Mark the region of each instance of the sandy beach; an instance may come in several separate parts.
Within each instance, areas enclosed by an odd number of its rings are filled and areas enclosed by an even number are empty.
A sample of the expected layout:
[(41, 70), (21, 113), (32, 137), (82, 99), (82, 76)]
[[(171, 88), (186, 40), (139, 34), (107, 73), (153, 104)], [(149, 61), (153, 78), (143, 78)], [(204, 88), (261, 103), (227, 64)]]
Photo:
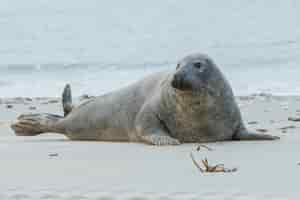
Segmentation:
[[(247, 199), (294, 199), (300, 195), (298, 183), (300, 176), (299, 169), (300, 135), (298, 134), (300, 127), (300, 122), (288, 120), (289, 116), (295, 118), (300, 117), (300, 97), (278, 97), (265, 94), (237, 97), (245, 122), (250, 130), (257, 130), (280, 136), (281, 140), (273, 141), (221, 142), (205, 144), (213, 150), (202, 148), (197, 152), (197, 144), (185, 144), (178, 146), (167, 146), (161, 147), (132, 143), (88, 142), (71, 141), (59, 134), (48, 134), (32, 137), (16, 137), (9, 127), (19, 114), (26, 112), (48, 112), (62, 114), (60, 99), (50, 98), (22, 98), (0, 99), (0, 156), (1, 160), (0, 181), (0, 199), (122, 199)], [(212, 164), (223, 164), (228, 168), (237, 168), (237, 172), (229, 173), (201, 173), (192, 162), (190, 155), (191, 151), (198, 162), (205, 158)]]
[[(275, 1), (238, 1), (234, 0), (220, 1), (203, 0), (199, 1), (163, 1), (159, 0), (143, 1), (138, 0), (124, 1), (114, 0), (110, 1), (98, 0), (73, 1), (68, 0), (1, 0), (0, 13), (0, 25), (1, 29), (0, 48), (0, 200), (30, 200), (34, 199), (69, 200), (175, 200), (276, 200), (299, 199), (300, 159), (300, 1), (293, 0)], [(208, 149), (195, 143), (176, 146), (153, 146), (135, 143), (126, 143), (71, 141), (62, 135), (51, 133), (32, 137), (16, 136), (10, 127), (20, 114), (45, 112), (62, 115), (62, 106), (60, 96), (63, 88), (68, 82), (72, 87), (73, 103), (77, 104), (89, 98), (82, 93), (97, 96), (117, 90), (133, 83), (153, 73), (168, 70), (175, 70), (178, 63), (183, 57), (194, 53), (203, 53), (211, 57), (230, 84), (240, 107), (246, 127), (250, 130), (282, 137), (275, 141), (233, 141), (210, 143), (205, 143)], [(237, 169), (234, 173), (201, 173), (195, 164), (206, 158), (211, 167), (222, 163), (226, 169)], [(191, 158), (191, 152), (195, 159), (195, 163)]]

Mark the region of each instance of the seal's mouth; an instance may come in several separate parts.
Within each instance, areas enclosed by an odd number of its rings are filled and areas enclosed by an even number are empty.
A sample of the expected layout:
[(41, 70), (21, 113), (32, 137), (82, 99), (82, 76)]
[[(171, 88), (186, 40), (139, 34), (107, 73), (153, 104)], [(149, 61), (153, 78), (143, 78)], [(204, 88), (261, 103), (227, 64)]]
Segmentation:
[(171, 81), (170, 84), (172, 88), (174, 88), (177, 93), (182, 94), (189, 94), (193, 96), (215, 96), (217, 92), (206, 83), (199, 81), (197, 82), (199, 83), (192, 85), (194, 84), (189, 81), (187, 81), (184, 77), (176, 75), (175, 75)]
[(189, 95), (187, 94), (194, 96), (215, 96), (215, 92), (212, 88), (204, 86), (203, 86), (196, 88), (189, 87), (175, 84), (172, 80), (171, 84), (172, 88), (174, 88), (176, 93), (183, 94)]

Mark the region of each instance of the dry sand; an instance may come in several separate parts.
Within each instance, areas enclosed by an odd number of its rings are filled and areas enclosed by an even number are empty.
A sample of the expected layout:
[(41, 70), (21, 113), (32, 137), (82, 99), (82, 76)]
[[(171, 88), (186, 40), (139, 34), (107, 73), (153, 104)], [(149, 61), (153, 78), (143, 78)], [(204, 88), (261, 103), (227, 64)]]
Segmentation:
[[(238, 98), (244, 120), (250, 130), (267, 129), (268, 133), (280, 136), (282, 140), (274, 141), (222, 142), (206, 144), (214, 150), (210, 151), (203, 148), (196, 152), (197, 144), (185, 144), (178, 146), (171, 146), (161, 147), (130, 143), (88, 142), (81, 142), (71, 141), (58, 134), (47, 134), (34, 137), (16, 137), (8, 126), (22, 112), (42, 112), (61, 113), (61, 103), (50, 102), (48, 98), (27, 100), (21, 99), (2, 99), (0, 106), (0, 199), (96, 199), (100, 200), (117, 199), (217, 199), (297, 199), (300, 194), (299, 186), (300, 174), (300, 154), (300, 122), (288, 121), (288, 117), (300, 117), (300, 97), (276, 97), (265, 95), (257, 95)], [(224, 163), (227, 168), (237, 167), (238, 171), (233, 173), (203, 174), (198, 171), (191, 161), (190, 151), (198, 161), (206, 157), (213, 164)], [(284, 131), (279, 128), (292, 126)], [(29, 110), (33, 105), (37, 110)], [(8, 104), (14, 107), (7, 108)]]

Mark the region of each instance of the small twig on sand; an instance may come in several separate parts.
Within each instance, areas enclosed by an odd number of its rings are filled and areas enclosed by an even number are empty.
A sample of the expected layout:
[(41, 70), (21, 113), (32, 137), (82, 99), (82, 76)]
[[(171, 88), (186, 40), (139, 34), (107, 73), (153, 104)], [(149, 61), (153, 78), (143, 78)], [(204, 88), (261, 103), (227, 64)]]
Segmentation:
[(287, 126), (279, 128), (281, 130), (294, 129), (296, 128), (296, 126), (290, 125), (291, 126)]
[(192, 153), (190, 155), (192, 160), (194, 164), (199, 170), (200, 172), (205, 173), (217, 173), (221, 172), (223, 173), (236, 172), (237, 170), (237, 168), (235, 168), (229, 169), (224, 167), (224, 164), (220, 164), (212, 166), (209, 165), (207, 158), (206, 157), (203, 161), (202, 159), (202, 163), (204, 167), (203, 169), (197, 162), (194, 157)]
[(58, 155), (58, 153), (52, 153), (47, 155), (50, 157), (57, 157)]
[(209, 151), (213, 151), (213, 149), (203, 144), (199, 144), (196, 149), (198, 151), (200, 151), (201, 147), (202, 147), (208, 150)]
[(288, 117), (288, 121), (292, 121), (299, 122), (300, 121), (300, 117)]
[(251, 121), (247, 123), (250, 125), (254, 124), (258, 124), (258, 122), (256, 121)]

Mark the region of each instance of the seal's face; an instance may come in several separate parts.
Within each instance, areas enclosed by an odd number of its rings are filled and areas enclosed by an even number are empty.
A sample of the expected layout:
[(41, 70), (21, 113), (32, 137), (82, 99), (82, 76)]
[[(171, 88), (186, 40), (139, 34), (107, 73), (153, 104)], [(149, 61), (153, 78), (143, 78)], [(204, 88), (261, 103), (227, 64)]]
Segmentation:
[(223, 78), (221, 73), (213, 62), (208, 56), (201, 54), (194, 54), (186, 57), (179, 62), (177, 66), (176, 71), (173, 76), (171, 82), (172, 87), (178, 90), (186, 92), (199, 92), (213, 88), (217, 81), (218, 80)]

